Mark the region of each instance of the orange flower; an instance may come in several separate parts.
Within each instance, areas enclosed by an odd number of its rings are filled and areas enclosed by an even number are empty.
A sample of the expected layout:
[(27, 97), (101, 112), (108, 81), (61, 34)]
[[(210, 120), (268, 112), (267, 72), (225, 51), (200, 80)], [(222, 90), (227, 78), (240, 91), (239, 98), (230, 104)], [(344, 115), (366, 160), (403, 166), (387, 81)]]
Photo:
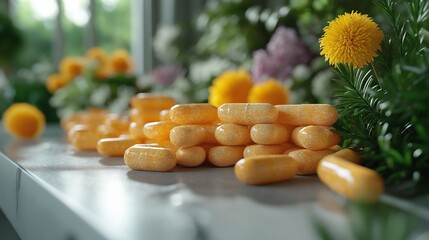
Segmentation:
[(113, 53), (112, 54), (109, 61), (109, 66), (112, 71), (116, 73), (120, 73), (124, 74), (126, 73), (130, 73), (133, 67), (133, 63), (131, 58), (128, 53), (124, 50), (118, 50)]
[(237, 71), (226, 71), (213, 80), (213, 85), (209, 89), (209, 93), (210, 95), (208, 101), (212, 104), (218, 107), (225, 103), (243, 103), (247, 102), (249, 92), (252, 87), (253, 83), (250, 75), (246, 71), (241, 70)]
[(41, 111), (35, 107), (29, 104), (25, 103), (15, 103), (6, 110), (3, 115), (3, 125), (6, 131), (13, 136), (18, 138), (25, 139), (30, 139), (38, 137), (42, 132), (45, 126), (45, 117)]
[(72, 78), (73, 78), (81, 74), (82, 74), (84, 66), (84, 62), (82, 59), (74, 57), (67, 57), (63, 59), (60, 64), (60, 71), (61, 75), (69, 76)]
[(86, 58), (96, 61), (100, 65), (104, 65), (107, 61), (107, 56), (105, 52), (102, 48), (96, 47), (89, 49), (86, 53)]
[(46, 81), (46, 86), (49, 92), (52, 93), (56, 92), (59, 89), (71, 82), (72, 78), (69, 76), (58, 74), (51, 74)]
[(289, 103), (289, 89), (280, 82), (273, 79), (266, 80), (267, 81), (254, 85), (249, 94), (248, 101), (250, 103), (270, 103), (274, 105), (285, 104)]

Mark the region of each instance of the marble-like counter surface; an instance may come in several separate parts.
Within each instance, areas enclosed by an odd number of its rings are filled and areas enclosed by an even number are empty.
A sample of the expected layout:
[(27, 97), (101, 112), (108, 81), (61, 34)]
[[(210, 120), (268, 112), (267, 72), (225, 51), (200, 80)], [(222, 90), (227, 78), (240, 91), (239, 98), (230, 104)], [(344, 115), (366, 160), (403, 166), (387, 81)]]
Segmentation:
[[(324, 187), (315, 176), (307, 177), (297, 177), (291, 181), (265, 186), (246, 186), (237, 181), (231, 168), (216, 168), (207, 164), (196, 168), (178, 168), (166, 173), (132, 171), (125, 165), (122, 158), (108, 158), (99, 156), (96, 152), (77, 152), (66, 141), (62, 130), (57, 126), (48, 126), (42, 137), (36, 141), (17, 141), (0, 131), (0, 203), (0, 207), (5, 213), (11, 223), (22, 239), (233, 239), (237, 240), (260, 239), (318, 239), (321, 231), (326, 230), (340, 239), (346, 239), (351, 237), (354, 220), (351, 206)], [(429, 228), (427, 221), (429, 214), (427, 206), (416, 206), (406, 201), (386, 196), (388, 204), (378, 204), (382, 206), (393, 205), (398, 206), (408, 212), (418, 212), (421, 218), (412, 230), (414, 235), (423, 236)], [(401, 210), (392, 210), (394, 214), (405, 215)]]

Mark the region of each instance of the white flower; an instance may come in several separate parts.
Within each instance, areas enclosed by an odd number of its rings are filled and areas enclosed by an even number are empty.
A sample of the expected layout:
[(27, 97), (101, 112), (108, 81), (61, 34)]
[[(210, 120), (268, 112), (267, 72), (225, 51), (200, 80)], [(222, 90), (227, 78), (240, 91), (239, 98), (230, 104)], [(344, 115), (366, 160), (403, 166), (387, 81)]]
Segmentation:
[(295, 81), (301, 82), (306, 80), (310, 78), (311, 74), (311, 69), (307, 66), (305, 64), (301, 64), (297, 66), (296, 66), (292, 73), (292, 76)]
[(106, 85), (101, 85), (101, 86), (92, 92), (90, 98), (90, 104), (96, 106), (104, 106), (109, 98), (110, 98), (110, 88)]
[(217, 57), (212, 57), (208, 59), (201, 61), (197, 61), (191, 64), (189, 70), (189, 75), (190, 79), (196, 83), (208, 82), (214, 77), (218, 76), (221, 73), (226, 70), (234, 69), (236, 67), (233, 63), (228, 60)]
[(109, 109), (111, 112), (116, 113), (121, 113), (125, 112), (128, 108), (130, 100), (135, 94), (135, 91), (133, 87), (123, 86), (122, 86), (118, 88), (118, 95), (116, 99), (110, 104)]
[(180, 33), (180, 29), (178, 26), (170, 25), (163, 25), (158, 28), (153, 40), (153, 45), (155, 54), (159, 60), (166, 62), (173, 60), (177, 57), (178, 53), (178, 48), (173, 45), (175, 40), (176, 40)]

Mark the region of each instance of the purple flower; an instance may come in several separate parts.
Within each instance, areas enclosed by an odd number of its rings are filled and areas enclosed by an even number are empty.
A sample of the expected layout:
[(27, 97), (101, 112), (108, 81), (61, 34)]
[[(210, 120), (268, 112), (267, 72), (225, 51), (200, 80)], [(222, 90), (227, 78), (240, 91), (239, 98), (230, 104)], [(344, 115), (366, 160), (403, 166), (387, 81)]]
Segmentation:
[(172, 84), (179, 76), (183, 75), (184, 71), (181, 66), (172, 64), (173, 65), (168, 65), (160, 67), (157, 68), (153, 70), (152, 74), (153, 74), (154, 81), (162, 85), (166, 86)]
[(284, 80), (291, 76), (293, 70), (297, 65), (307, 63), (311, 60), (312, 56), (311, 52), (299, 38), (294, 30), (290, 28), (278, 27), (267, 46), (267, 50), (260, 49), (254, 52), (253, 57), (252, 75), (255, 82), (260, 82), (266, 80), (266, 78), (275, 78), (279, 80)]

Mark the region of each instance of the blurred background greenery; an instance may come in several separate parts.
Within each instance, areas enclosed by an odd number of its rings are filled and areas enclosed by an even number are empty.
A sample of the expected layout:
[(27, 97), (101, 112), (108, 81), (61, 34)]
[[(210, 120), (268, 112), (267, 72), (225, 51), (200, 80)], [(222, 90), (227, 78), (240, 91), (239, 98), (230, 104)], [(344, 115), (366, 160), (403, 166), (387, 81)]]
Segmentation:
[[(48, 121), (55, 122), (62, 115), (93, 105), (89, 100), (77, 106), (73, 100), (77, 98), (75, 84), (65, 86), (59, 91), (47, 91), (45, 84), (50, 75), (57, 72), (62, 59), (68, 56), (81, 57), (95, 45), (108, 53), (121, 48), (129, 51), (133, 58), (133, 89), (126, 90), (127, 94), (112, 94), (106, 89), (112, 89), (111, 80), (102, 83), (86, 75), (80, 76), (95, 84), (80, 84), (89, 87), (84, 91), (104, 95), (108, 98), (127, 97), (136, 92), (149, 91), (171, 94), (180, 102), (206, 102), (208, 98), (208, 88), (221, 72), (240, 68), (253, 73), (255, 83), (270, 78), (276, 78), (292, 89), (292, 101), (301, 103), (312, 102), (330, 102), (333, 87), (331, 82), (332, 74), (328, 66), (319, 55), (318, 40), (326, 23), (339, 13), (354, 10), (372, 14), (373, 9), (371, 1), (296, 0), (108, 0), (0, 0), (1, 12), (0, 24), (6, 27), (1, 28), (0, 53), (0, 113), (14, 102), (32, 102), (46, 113)], [(290, 49), (280, 53), (282, 56), (274, 56), (272, 48)], [(306, 57), (298, 61), (289, 56), (299, 56), (300, 50), (305, 52)], [(104, 103), (113, 103), (114, 98)], [(273, 61), (277, 66), (272, 69)], [(117, 107), (117, 111), (126, 110)]]

